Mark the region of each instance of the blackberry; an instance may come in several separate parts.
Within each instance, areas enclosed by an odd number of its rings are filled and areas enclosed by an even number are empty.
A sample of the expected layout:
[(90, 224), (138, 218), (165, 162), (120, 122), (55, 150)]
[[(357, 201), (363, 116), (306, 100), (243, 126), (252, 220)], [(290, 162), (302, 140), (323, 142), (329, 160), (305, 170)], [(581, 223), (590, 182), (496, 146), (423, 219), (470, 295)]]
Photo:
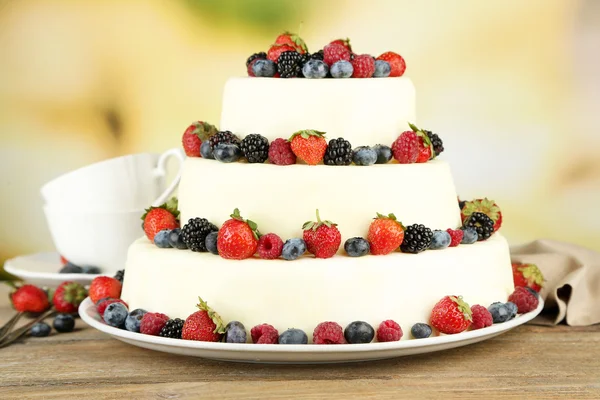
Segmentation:
[(302, 65), (305, 60), (304, 56), (295, 51), (286, 51), (281, 53), (277, 61), (277, 67), (281, 78), (293, 78), (302, 76)]
[(428, 228), (421, 224), (414, 224), (407, 227), (404, 233), (404, 239), (400, 247), (401, 251), (405, 253), (411, 253), (416, 254), (425, 250), (430, 246), (433, 236), (433, 232)]
[(117, 280), (122, 283), (123, 283), (125, 270), (123, 268), (122, 270), (118, 270), (114, 277)]
[(331, 139), (327, 147), (324, 157), (324, 164), (333, 166), (336, 165), (349, 165), (352, 163), (353, 151), (350, 142), (342, 138), (336, 139)]
[(443, 142), (439, 136), (440, 135), (438, 135), (427, 130), (424, 130), (431, 142), (435, 153), (435, 157), (439, 155), (444, 151)]
[(462, 210), (465, 206), (467, 202), (459, 199), (458, 202), (460, 210)]
[(210, 137), (209, 142), (213, 149), (219, 144), (233, 144), (240, 145), (240, 139), (234, 134), (230, 131), (220, 131)]
[(493, 234), (494, 230), (494, 222), (490, 217), (483, 213), (479, 212), (475, 212), (465, 221), (464, 226), (466, 228), (474, 228), (478, 235), (478, 241), (482, 241), (486, 240)]
[(245, 137), (242, 141), (240, 146), (242, 151), (247, 159), (249, 163), (264, 163), (268, 159), (269, 145), (268, 139), (263, 136), (259, 134), (250, 134)]
[(182, 237), (184, 242), (188, 247), (191, 250), (195, 252), (207, 252), (205, 241), (207, 235), (212, 232), (219, 231), (217, 227), (204, 218), (194, 218), (189, 220), (182, 230)]
[(258, 52), (260, 53), (255, 53), (253, 54), (249, 57), (248, 58), (246, 62), (246, 67), (248, 67), (252, 61), (256, 60), (257, 59), (267, 59), (267, 54), (264, 52)]
[(323, 50), (319, 50), (319, 51), (314, 53), (309, 56), (310, 59), (315, 59), (323, 61), (324, 59), (324, 52)]
[(158, 336), (178, 339), (181, 339), (182, 335), (182, 329), (185, 321), (176, 317), (175, 319), (169, 319), (161, 330)]

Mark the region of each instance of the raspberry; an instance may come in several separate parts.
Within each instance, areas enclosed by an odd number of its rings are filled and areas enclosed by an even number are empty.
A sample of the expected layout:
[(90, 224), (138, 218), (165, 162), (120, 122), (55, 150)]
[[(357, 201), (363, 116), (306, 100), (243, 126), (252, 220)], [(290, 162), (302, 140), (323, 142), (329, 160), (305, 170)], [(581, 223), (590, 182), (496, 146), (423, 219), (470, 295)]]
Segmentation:
[[(253, 343), (270, 343), (266, 341), (270, 339), (273, 335), (276, 336), (275, 342), (277, 344), (278, 332), (272, 325), (264, 323), (266, 324), (261, 324), (256, 326), (251, 329), (251, 335)], [(262, 341), (260, 341), (263, 336), (268, 336)]]
[(113, 303), (121, 303), (125, 305), (128, 309), (128, 307), (127, 303), (120, 299), (106, 298), (102, 299), (97, 303), (96, 308), (99, 315), (102, 316), (104, 315), (104, 312), (109, 305)]
[(398, 341), (403, 337), (403, 332), (399, 324), (392, 320), (386, 320), (381, 323), (378, 328), (376, 333), (376, 337), (378, 342), (383, 342)]
[(291, 165), (296, 163), (296, 156), (293, 152), (291, 148), (291, 143), (285, 139), (279, 138), (271, 143), (268, 154), (269, 158), (269, 162), (276, 165)]
[(279, 336), (277, 331), (268, 331), (261, 335), (260, 337), (257, 341), (256, 344), (278, 344), (278, 342)]
[(465, 232), (460, 229), (453, 230), (451, 229), (447, 229), (447, 232), (450, 234), (451, 238), (451, 242), (449, 246), (450, 247), (455, 247), (459, 245), (463, 239), (464, 233)]
[(474, 305), (471, 307), (472, 317), (471, 329), (475, 330), (490, 326), (493, 324), (493, 319), (491, 313), (484, 307), (480, 305)]
[(537, 296), (535, 295), (525, 287), (517, 287), (513, 293), (509, 296), (508, 301), (513, 303), (517, 305), (518, 311), (521, 314), (526, 313), (532, 311), (536, 309), (539, 303)]
[(258, 246), (258, 253), (261, 259), (276, 259), (281, 255), (283, 247), (283, 242), (281, 238), (277, 235), (273, 233), (270, 233), (263, 236), (259, 239)]
[(140, 333), (149, 335), (158, 336), (165, 325), (170, 318), (166, 315), (161, 313), (146, 313), (143, 317), (140, 323)]
[(363, 54), (355, 56), (351, 63), (353, 67), (353, 71), (352, 78), (368, 78), (372, 77), (375, 71), (375, 63), (373, 57), (367, 54)]
[(420, 149), (420, 145), (419, 138), (415, 132), (411, 131), (405, 131), (396, 139), (392, 145), (392, 150), (394, 158), (401, 164), (406, 164), (415, 163), (418, 157)]
[(336, 62), (341, 60), (350, 61), (351, 52), (343, 45), (338, 43), (331, 43), (324, 47), (323, 52), (323, 61), (330, 66)]
[(313, 340), (314, 344), (344, 344), (345, 340), (343, 331), (342, 327), (338, 324), (334, 322), (323, 322), (318, 324), (313, 333)]

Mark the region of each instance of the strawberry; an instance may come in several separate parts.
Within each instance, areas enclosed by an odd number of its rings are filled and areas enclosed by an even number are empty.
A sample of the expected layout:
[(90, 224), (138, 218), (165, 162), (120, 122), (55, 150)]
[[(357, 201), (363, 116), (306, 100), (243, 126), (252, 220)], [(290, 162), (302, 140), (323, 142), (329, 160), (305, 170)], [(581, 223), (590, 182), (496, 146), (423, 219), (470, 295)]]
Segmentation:
[(314, 254), (316, 258), (331, 258), (336, 254), (341, 244), (341, 235), (336, 224), (326, 220), (325, 221), (321, 221), (318, 208), (316, 211), (317, 222), (308, 221), (303, 226), (303, 238), (306, 243), (307, 249), (310, 253)]
[(95, 277), (91, 283), (89, 289), (89, 295), (93, 303), (96, 303), (100, 300), (107, 297), (116, 299), (120, 298), (122, 286), (120, 282), (116, 279), (111, 277), (105, 276)]
[(367, 239), (370, 245), (370, 250), (372, 255), (383, 255), (388, 254), (399, 248), (403, 241), (405, 227), (396, 218), (394, 214), (390, 214), (387, 216), (377, 213), (377, 216), (371, 224), (369, 228)]
[(344, 45), (337, 43), (331, 43), (324, 47), (323, 52), (323, 61), (330, 66), (339, 61), (343, 60), (350, 61), (351, 57), (351, 53)]
[(184, 132), (182, 138), (182, 142), (185, 153), (189, 157), (201, 157), (200, 153), (200, 149), (202, 142), (208, 139), (217, 132), (217, 128), (208, 123), (200, 121), (196, 121), (189, 126)]
[(394, 157), (399, 163), (404, 164), (416, 163), (420, 152), (420, 145), (419, 138), (415, 132), (411, 131), (405, 131), (396, 139), (392, 145), (392, 152)]
[(217, 248), (220, 256), (226, 259), (234, 259), (239, 260), (251, 257), (256, 253), (258, 247), (259, 235), (256, 223), (250, 220), (246, 220), (240, 215), (240, 211), (236, 208), (231, 216), (232, 219), (226, 221), (218, 232), (217, 243)]
[(17, 312), (22, 312), (41, 313), (49, 308), (50, 306), (46, 292), (36, 286), (29, 284), (27, 284), (20, 287), (10, 295), (13, 306)]
[(352, 48), (350, 43), (350, 39), (348, 38), (344, 38), (346, 39), (339, 38), (341, 39), (337, 39), (329, 43), (330, 44), (338, 44), (344, 46), (348, 51), (352, 52)]
[(432, 155), (431, 147), (426, 145), (424, 142), (423, 138), (419, 138), (419, 148), (420, 148), (418, 157), (417, 158), (416, 163), (424, 163), (430, 160)]
[(390, 64), (391, 70), (389, 77), (399, 77), (403, 75), (406, 69), (406, 65), (405, 61), (402, 56), (396, 53), (392, 52), (386, 52), (377, 57), (377, 60), (382, 60), (387, 62)]
[(464, 234), (464, 230), (458, 229), (454, 230), (450, 229), (445, 230), (450, 234), (451, 240), (449, 247), (454, 247), (458, 246), (461, 242), (463, 238)]
[(284, 32), (277, 37), (275, 41), (275, 45), (286, 45), (292, 47), (296, 51), (301, 54), (305, 54), (308, 50), (306, 44), (303, 39), (296, 34), (288, 32)]
[(186, 319), (182, 329), (182, 339), (211, 342), (219, 342), (225, 332), (225, 326), (220, 316), (208, 306), (208, 304), (199, 297), (199, 303), (197, 306), (199, 310), (192, 314)]
[(468, 304), (463, 301), (462, 297), (452, 296), (445, 296), (433, 308), (430, 318), (430, 324), (440, 332), (447, 334), (453, 334), (465, 331), (470, 325), (472, 321), (472, 313)]
[(68, 261), (64, 256), (60, 255), (60, 259), (61, 265), (65, 265), (69, 262)]
[(273, 44), (269, 49), (267, 53), (267, 58), (275, 63), (277, 63), (278, 59), (281, 54), (282, 53), (286, 51), (295, 51), (297, 50), (293, 47), (289, 45), (285, 44)]
[(324, 138), (325, 132), (322, 132), (314, 130), (301, 130), (292, 135), (289, 140), (291, 143), (291, 148), (294, 154), (309, 165), (317, 165), (323, 158), (327, 148), (327, 140)]
[(55, 309), (60, 313), (73, 313), (77, 312), (79, 306), (87, 295), (87, 291), (81, 284), (68, 281), (60, 284), (54, 293), (52, 300)]
[(179, 221), (178, 200), (174, 196), (173, 198), (158, 207), (151, 207), (145, 210), (147, 211), (142, 216), (144, 230), (148, 239), (153, 242), (156, 234), (162, 230), (168, 229), (169, 230), (179, 228)]
[(542, 273), (536, 265), (532, 264), (512, 263), (513, 277), (515, 287), (528, 287), (537, 292), (539, 292), (543, 286), (544, 278)]
[(466, 202), (462, 208), (461, 213), (461, 217), (463, 224), (474, 212), (480, 212), (485, 214), (489, 217), (494, 221), (494, 232), (501, 228), (502, 222), (502, 213), (498, 205), (492, 200), (485, 198), (483, 199), (478, 199)]
[(438, 154), (434, 151), (434, 147), (431, 139), (427, 132), (417, 127), (413, 124), (409, 122), (409, 127), (415, 132), (419, 139), (419, 153), (417, 158), (416, 163), (423, 163), (435, 158)]

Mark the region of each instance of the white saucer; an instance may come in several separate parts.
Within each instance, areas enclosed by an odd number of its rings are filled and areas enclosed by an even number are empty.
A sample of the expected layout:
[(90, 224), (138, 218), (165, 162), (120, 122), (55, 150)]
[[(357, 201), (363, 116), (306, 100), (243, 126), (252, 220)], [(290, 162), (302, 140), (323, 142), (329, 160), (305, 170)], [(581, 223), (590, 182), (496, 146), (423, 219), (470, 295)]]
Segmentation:
[[(384, 359), (445, 350), (478, 342), (497, 336), (529, 321), (539, 314), (543, 308), (543, 300), (533, 312), (517, 316), (514, 320), (478, 330), (465, 332), (454, 335), (445, 335), (423, 339), (414, 339), (382, 343), (332, 345), (279, 345), (257, 344), (239, 344), (204, 342), (166, 338), (131, 332), (109, 326), (102, 322), (93, 303), (88, 297), (80, 304), (79, 313), (82, 320), (92, 327), (124, 342), (140, 347), (162, 352), (226, 361), (268, 363), (300, 364), (354, 362)], [(404, 335), (410, 335), (409, 329), (405, 326)]]
[(59, 254), (55, 252), (47, 252), (21, 256), (8, 260), (4, 263), (4, 269), (9, 273), (17, 277), (30, 284), (42, 287), (56, 287), (61, 283), (65, 281), (72, 281), (87, 285), (99, 274), (86, 274), (76, 273), (60, 274), (59, 272), (63, 266), (60, 260)]

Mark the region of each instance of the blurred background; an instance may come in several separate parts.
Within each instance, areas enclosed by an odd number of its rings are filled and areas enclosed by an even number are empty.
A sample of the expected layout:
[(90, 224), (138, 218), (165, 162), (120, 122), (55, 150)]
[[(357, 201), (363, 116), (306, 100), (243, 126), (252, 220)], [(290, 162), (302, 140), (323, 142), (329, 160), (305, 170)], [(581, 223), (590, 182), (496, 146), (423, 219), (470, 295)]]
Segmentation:
[(600, 250), (600, 131), (600, 0), (457, 0), (453, 1), (375, 0), (209, 0), (88, 0), (0, 1), (0, 213), (0, 261), (21, 254), (54, 249), (41, 210), (40, 186), (51, 178), (84, 165), (123, 154), (149, 151), (158, 152), (180, 145), (181, 134), (191, 121), (200, 119), (219, 124), (222, 88), (228, 76), (245, 75), (245, 60), (252, 52), (265, 51), (283, 29), (299, 32), (313, 52), (339, 36), (351, 38), (355, 52), (376, 55), (389, 50), (401, 53), (407, 62), (407, 73), (417, 88), (418, 125), (442, 134), (447, 150), (442, 157), (451, 164), (459, 193), (465, 199), (487, 196), (496, 200), (504, 211), (503, 232), (513, 244), (544, 237), (568, 241)]

